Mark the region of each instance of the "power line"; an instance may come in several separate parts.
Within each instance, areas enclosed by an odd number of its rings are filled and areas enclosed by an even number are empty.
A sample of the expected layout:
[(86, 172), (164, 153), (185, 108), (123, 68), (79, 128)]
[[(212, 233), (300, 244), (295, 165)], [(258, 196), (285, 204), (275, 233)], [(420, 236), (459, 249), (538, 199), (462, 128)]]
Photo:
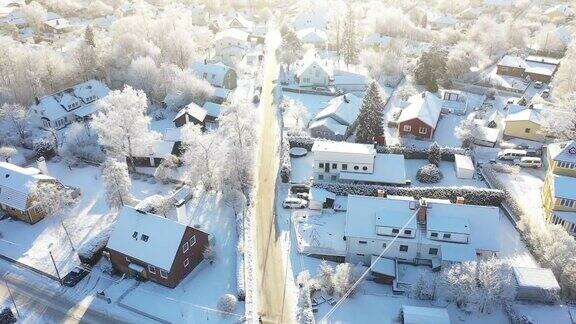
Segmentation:
[(328, 319), (333, 313), (345, 300), (355, 289), (371, 270), (375, 263), (379, 261), (382, 257), (398, 238), (400, 234), (414, 218), (418, 212), (417, 210), (406, 222), (400, 230), (391, 241), (386, 246), (374, 262), (372, 262), (365, 272), (363, 272), (359, 279), (353, 284), (351, 288), (346, 291), (346, 292), (334, 306), (324, 315), (320, 321), (320, 323), (327, 323)]

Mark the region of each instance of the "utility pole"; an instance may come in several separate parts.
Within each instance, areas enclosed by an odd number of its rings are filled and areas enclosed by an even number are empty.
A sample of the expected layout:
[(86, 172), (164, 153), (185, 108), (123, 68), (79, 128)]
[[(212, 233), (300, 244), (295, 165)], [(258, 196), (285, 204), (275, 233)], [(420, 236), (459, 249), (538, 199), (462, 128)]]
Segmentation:
[(53, 256), (51, 251), (49, 251), (49, 254), (55, 269), (57, 277), (58, 277), (59, 282), (62, 286), (63, 282), (62, 284), (62, 278), (61, 278), (56, 264)]
[(63, 220), (61, 218), (60, 220), (61, 224), (67, 236), (73, 251), (77, 251), (76, 250), (74, 246), (73, 242), (69, 233), (67, 229), (64, 224)]
[(19, 318), (20, 318), (20, 314), (17, 307), (16, 303), (10, 288), (6, 279), (4, 278), (5, 285), (8, 291), (10, 297), (14, 306), (16, 313), (18, 317)]

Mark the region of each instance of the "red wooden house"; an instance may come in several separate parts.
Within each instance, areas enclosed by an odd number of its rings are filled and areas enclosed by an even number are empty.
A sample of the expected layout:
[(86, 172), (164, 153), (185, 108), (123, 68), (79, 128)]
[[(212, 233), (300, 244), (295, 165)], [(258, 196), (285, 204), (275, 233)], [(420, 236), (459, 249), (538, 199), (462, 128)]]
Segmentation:
[(160, 216), (137, 210), (131, 207), (124, 206), (118, 215), (110, 236), (107, 247), (113, 267), (120, 272), (152, 281), (171, 288), (176, 287), (203, 259), (203, 253), (209, 243), (209, 235), (202, 231)]
[(442, 100), (434, 94), (426, 91), (421, 94), (411, 97), (409, 101), (410, 103), (407, 107), (403, 109), (398, 121), (398, 130), (400, 136), (412, 136), (423, 139), (432, 139), (442, 110)]

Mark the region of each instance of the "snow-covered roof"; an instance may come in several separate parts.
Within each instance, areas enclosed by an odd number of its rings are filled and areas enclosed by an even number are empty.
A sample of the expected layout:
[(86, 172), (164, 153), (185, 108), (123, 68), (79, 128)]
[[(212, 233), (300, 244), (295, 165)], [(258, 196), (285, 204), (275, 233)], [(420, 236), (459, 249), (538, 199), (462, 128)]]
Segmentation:
[(555, 73), (557, 65), (547, 63), (546, 61), (539, 61), (541, 62), (534, 61), (530, 61), (526, 60), (526, 67), (525, 71), (526, 73), (530, 73), (548, 76), (552, 76)]
[(311, 187), (309, 193), (309, 197), (311, 201), (327, 202), (325, 201), (328, 199), (336, 200), (336, 194), (324, 189), (315, 187)]
[(170, 271), (178, 250), (187, 226), (169, 219), (153, 214), (142, 212), (128, 206), (124, 206), (119, 213), (114, 224), (107, 247), (112, 250), (116, 251), (133, 258), (167, 271)]
[(342, 124), (346, 126), (350, 126), (355, 122), (359, 115), (362, 103), (361, 99), (352, 94), (347, 94), (340, 96), (336, 97), (330, 100), (327, 106), (319, 112), (315, 117), (316, 121), (324, 118), (331, 117)]
[(452, 26), (456, 24), (458, 22), (457, 21), (453, 16), (444, 14), (436, 17), (432, 19), (431, 23), (437, 25), (448, 26)]
[(533, 107), (533, 108), (521, 106), (514, 104), (509, 106), (507, 115), (505, 119), (506, 122), (523, 121), (530, 121), (537, 124), (541, 124), (541, 109)]
[(576, 200), (576, 178), (565, 176), (560, 175), (552, 174), (552, 182), (554, 192), (554, 196), (558, 198), (563, 198), (572, 200)]
[(297, 30), (314, 27), (324, 29), (327, 27), (327, 12), (316, 10), (312, 10), (308, 11), (304, 11), (298, 14), (295, 19), (293, 23), (295, 29)]
[(365, 75), (357, 73), (339, 70), (334, 70), (334, 86), (353, 85), (366, 85), (368, 80), (368, 79)]
[(551, 159), (555, 161), (572, 163), (576, 163), (576, 140), (554, 143), (548, 145), (548, 153)]
[(192, 188), (189, 186), (187, 184), (172, 194), (171, 198), (175, 200), (176, 201), (176, 205), (181, 205), (185, 202), (187, 198), (191, 197), (192, 193)]
[(560, 14), (566, 16), (566, 17), (574, 15), (574, 11), (570, 5), (564, 4), (557, 4), (557, 5), (550, 7), (544, 11), (545, 16), (546, 15), (551, 15)]
[(207, 113), (205, 109), (192, 102), (188, 105), (180, 110), (174, 118), (173, 121), (175, 121), (180, 118), (186, 114), (190, 115), (191, 116), (201, 122), (205, 120)]
[(151, 144), (145, 147), (136, 147), (134, 151), (134, 156), (139, 157), (144, 157), (161, 158), (159, 159), (165, 158), (171, 154), (174, 146), (174, 142), (170, 141), (160, 140), (156, 140)]
[(469, 156), (458, 154), (454, 154), (455, 160), (455, 164), (458, 169), (475, 170), (475, 168), (471, 158)]
[(163, 138), (164, 141), (173, 142), (177, 142), (182, 140), (182, 129), (180, 128), (167, 128), (165, 131)]
[(384, 275), (390, 276), (395, 278), (396, 276), (396, 261), (392, 259), (384, 258), (377, 258), (379, 257), (373, 255), (371, 258), (371, 272)]
[(470, 223), (468, 219), (460, 217), (456, 217), (436, 214), (432, 214), (428, 216), (427, 223), (427, 229), (432, 231), (436, 231), (450, 233), (466, 234), (470, 234)]
[(28, 198), (30, 191), (36, 184), (40, 180), (52, 180), (55, 178), (41, 174), (39, 169), (31, 167), (25, 168), (6, 162), (0, 162), (0, 203), (21, 210), (26, 210)]
[(222, 106), (218, 104), (211, 102), (207, 101), (203, 106), (204, 110), (206, 110), (206, 114), (209, 116), (216, 118), (219, 118), (222, 112)]
[(249, 29), (253, 29), (254, 23), (246, 18), (240, 13), (236, 13), (234, 18), (233, 18), (229, 24), (229, 28), (233, 28), (237, 27), (234, 25), (238, 25), (241, 28)]
[(449, 262), (459, 262), (474, 261), (477, 259), (476, 250), (474, 247), (468, 244), (446, 244), (442, 246), (442, 260)]
[(346, 142), (322, 141), (315, 141), (312, 148), (313, 153), (321, 152), (340, 153), (345, 153), (358, 154), (369, 155), (376, 156), (376, 151), (373, 145), (369, 144), (352, 143)]
[(506, 55), (498, 61), (498, 65), (508, 67), (520, 68), (525, 69), (526, 67), (526, 63), (525, 61), (522, 57), (510, 55)]
[(546, 268), (539, 268), (517, 267), (513, 267), (513, 269), (517, 282), (520, 287), (531, 287), (544, 289), (559, 290), (560, 287), (553, 273), (550, 269)]
[(214, 86), (223, 87), (225, 82), (227, 73), (234, 70), (221, 62), (215, 63), (195, 62), (191, 64), (191, 69), (194, 74), (200, 78), (204, 79)]
[(572, 42), (573, 38), (571, 31), (564, 25), (563, 25), (554, 29), (548, 33), (548, 37), (555, 37), (561, 41), (565, 46), (569, 46)]
[(315, 120), (309, 125), (309, 129), (313, 130), (319, 128), (324, 127), (328, 129), (336, 135), (340, 135), (345, 136), (348, 128), (348, 126), (342, 124), (337, 121), (331, 117), (327, 117), (329, 118), (324, 118), (319, 120)]
[(314, 44), (321, 43), (325, 43), (328, 39), (326, 32), (324, 30), (312, 27), (313, 28), (308, 28), (302, 29), (297, 32), (297, 37), (304, 43), (309, 43)]
[(216, 34), (214, 38), (214, 43), (223, 39), (230, 38), (244, 42), (247, 42), (248, 40), (249, 33), (245, 31), (238, 29), (234, 28), (231, 28), (224, 30)]
[(324, 73), (329, 77), (333, 75), (333, 71), (327, 61), (322, 61), (318, 59), (312, 55), (307, 55), (300, 64), (295, 74), (299, 77), (309, 69), (316, 69)]
[(559, 65), (561, 60), (556, 58), (547, 57), (539, 56), (529, 56), (525, 58), (525, 61), (529, 62), (533, 62), (542, 63), (553, 65)]
[(381, 48), (385, 48), (389, 46), (392, 39), (391, 37), (376, 33), (374, 33), (365, 37), (363, 41), (365, 45), (370, 46), (377, 46)]
[(106, 85), (99, 81), (95, 80), (90, 80), (73, 87), (41, 98), (39, 104), (32, 107), (40, 111), (40, 116), (53, 120), (57, 120), (66, 116), (71, 112), (82, 117), (93, 113), (97, 111), (96, 101), (107, 96), (110, 90)]
[(44, 22), (45, 24), (54, 29), (59, 30), (70, 28), (72, 26), (69, 21), (65, 18), (59, 18), (50, 20)]
[(470, 18), (475, 18), (479, 17), (482, 13), (482, 12), (479, 8), (469, 7), (468, 7), (458, 14), (458, 17), (461, 18), (465, 19)]
[(514, 0), (483, 0), (483, 4), (486, 6), (502, 7), (507, 6), (513, 6), (514, 4)]
[(427, 91), (420, 94), (412, 96), (409, 100), (410, 104), (405, 108), (403, 109), (398, 121), (399, 123), (415, 119), (419, 120), (433, 128), (436, 128), (437, 123), (441, 113), (442, 105), (442, 100), (435, 95)]
[(414, 306), (402, 305), (403, 321), (404, 324), (427, 324), (431, 323), (438, 324), (449, 324), (451, 323), (449, 315), (445, 308), (426, 307)]
[(406, 182), (405, 159), (403, 155), (399, 154), (377, 154), (374, 162), (373, 173), (361, 173), (341, 171), (339, 175), (340, 180), (349, 181), (357, 181), (377, 183), (396, 184), (405, 184)]

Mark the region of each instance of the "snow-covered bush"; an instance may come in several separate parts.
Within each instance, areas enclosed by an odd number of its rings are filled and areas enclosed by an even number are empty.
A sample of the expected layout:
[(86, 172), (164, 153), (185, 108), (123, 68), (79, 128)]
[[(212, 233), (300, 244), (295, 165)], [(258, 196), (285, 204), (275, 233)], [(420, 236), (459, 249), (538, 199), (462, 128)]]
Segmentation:
[(106, 229), (101, 232), (97, 235), (83, 244), (78, 248), (78, 257), (82, 263), (88, 264), (93, 266), (98, 262), (102, 255), (103, 250), (106, 246), (110, 236), (110, 229)]
[(11, 146), (3, 146), (1, 147), (0, 148), (0, 160), (8, 162), (10, 158), (11, 158), (17, 154), (17, 149)]
[(210, 244), (209, 244), (205, 246), (203, 253), (203, 257), (208, 260), (211, 261), (213, 261), (215, 257), (215, 251), (214, 247)]
[(322, 290), (329, 295), (332, 295), (334, 292), (334, 285), (333, 281), (334, 273), (334, 269), (327, 261), (323, 260), (319, 267), (319, 273), (318, 282)]
[(4, 307), (0, 313), (0, 324), (12, 324), (17, 322), (17, 320), (11, 309), (12, 308)]
[(311, 293), (310, 275), (307, 270), (299, 273), (297, 277), (297, 282), (300, 288), (299, 291), (297, 310), (297, 323), (302, 324), (313, 324), (315, 321), (313, 312), (312, 308)]
[(422, 183), (438, 183), (443, 177), (443, 175), (439, 168), (434, 164), (429, 164), (425, 165), (418, 169), (416, 176), (417, 180)]
[(487, 170), (489, 169), (497, 173), (512, 174), (517, 174), (519, 173), (521, 169), (519, 166), (510, 164), (499, 163), (496, 163), (492, 164), (484, 165), (483, 170)]
[(56, 154), (56, 147), (54, 141), (47, 138), (40, 138), (33, 141), (33, 149), (37, 157), (43, 157), (47, 159), (49, 159), (55, 156)]
[(411, 297), (422, 300), (433, 300), (435, 296), (436, 284), (436, 276), (422, 272), (420, 272), (417, 279), (415, 283), (411, 285), (410, 289), (410, 293)]
[(32, 203), (32, 208), (46, 215), (51, 215), (57, 212), (64, 210), (72, 205), (74, 201), (70, 192), (65, 187), (58, 183), (50, 182), (39, 182), (36, 186), (32, 187), (30, 193), (30, 200)]
[(179, 158), (174, 155), (169, 155), (162, 161), (155, 171), (154, 176), (157, 180), (165, 184), (171, 181), (170, 180), (174, 179), (177, 173), (177, 169), (180, 164)]
[(129, 203), (132, 201), (131, 190), (131, 182), (129, 177), (127, 163), (118, 161), (109, 158), (103, 165), (102, 172), (106, 194), (106, 199), (109, 207), (115, 208), (119, 208), (124, 205)]
[(145, 198), (138, 203), (135, 207), (135, 209), (150, 213), (161, 215), (165, 215), (170, 210), (174, 208), (174, 199), (157, 194)]
[(287, 136), (287, 132), (282, 132), (282, 141), (281, 162), (280, 171), (281, 181), (284, 183), (288, 183), (290, 180), (292, 169), (291, 165), (291, 161), (289, 151), (290, 153), (290, 143)]
[(440, 163), (441, 159), (441, 151), (440, 147), (437, 142), (435, 142), (430, 146), (428, 154), (428, 161), (432, 164), (438, 167)]
[(505, 198), (505, 194), (502, 190), (494, 189), (471, 187), (399, 187), (378, 185), (335, 183), (315, 183), (314, 187), (322, 188), (341, 196), (355, 195), (372, 196), (376, 196), (379, 189), (382, 190), (388, 195), (399, 196), (408, 196), (417, 199), (424, 198), (443, 199), (455, 202), (458, 197), (464, 197), (466, 204), (493, 206), (499, 206)]
[(65, 141), (60, 149), (60, 155), (69, 159), (79, 159), (91, 161), (98, 163), (102, 163), (105, 158), (103, 151), (102, 151), (98, 142), (98, 136), (94, 130), (86, 125), (78, 123), (74, 123), (69, 128), (65, 136)]
[(232, 294), (224, 294), (224, 295), (220, 297), (218, 304), (218, 309), (223, 312), (231, 313), (234, 312), (237, 304), (237, 297)]

